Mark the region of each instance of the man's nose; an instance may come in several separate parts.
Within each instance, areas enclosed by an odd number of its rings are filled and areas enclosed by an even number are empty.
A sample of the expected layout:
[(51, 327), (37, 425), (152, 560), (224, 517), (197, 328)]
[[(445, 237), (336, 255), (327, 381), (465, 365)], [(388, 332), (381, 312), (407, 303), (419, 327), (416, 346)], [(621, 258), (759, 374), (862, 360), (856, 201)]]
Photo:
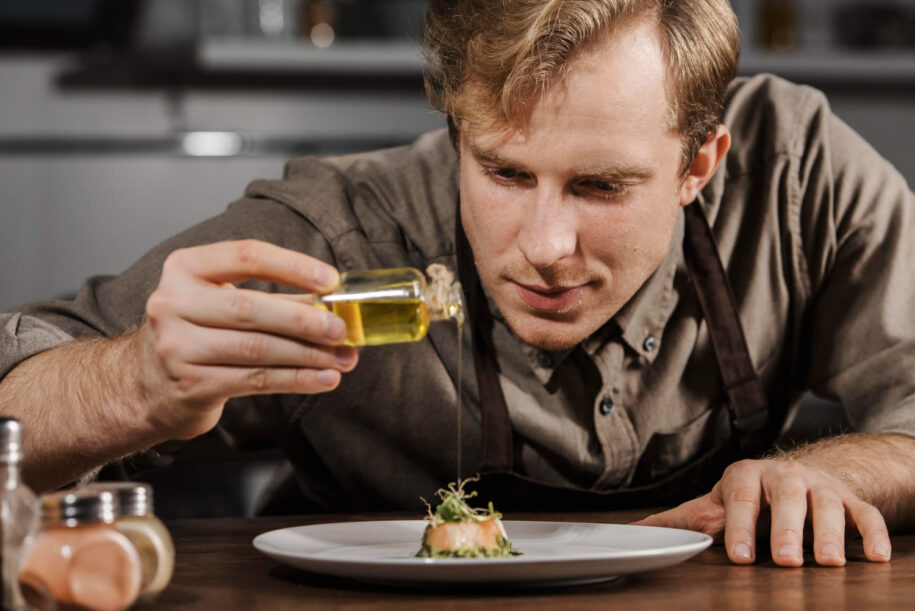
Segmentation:
[(547, 268), (574, 254), (577, 246), (577, 234), (574, 211), (564, 206), (561, 193), (544, 191), (534, 194), (529, 206), (525, 208), (525, 218), (522, 223), (518, 238), (518, 246), (527, 261), (535, 268)]

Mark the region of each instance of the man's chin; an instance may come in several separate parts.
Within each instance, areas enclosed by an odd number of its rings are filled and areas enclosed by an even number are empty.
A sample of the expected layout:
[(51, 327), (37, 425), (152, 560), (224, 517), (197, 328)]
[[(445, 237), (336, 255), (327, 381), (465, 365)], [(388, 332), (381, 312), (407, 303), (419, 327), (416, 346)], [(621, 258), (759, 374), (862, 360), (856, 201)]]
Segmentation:
[(585, 339), (590, 333), (579, 330), (577, 325), (552, 321), (538, 321), (539, 324), (528, 324), (528, 321), (521, 321), (515, 325), (511, 320), (507, 320), (509, 326), (517, 337), (526, 344), (541, 350), (554, 351), (560, 351), (572, 348)]
[(526, 340), (523, 336), (519, 338), (525, 343), (540, 350), (551, 351), (562, 351), (570, 349), (576, 346), (581, 340), (576, 341), (553, 337), (534, 337)]

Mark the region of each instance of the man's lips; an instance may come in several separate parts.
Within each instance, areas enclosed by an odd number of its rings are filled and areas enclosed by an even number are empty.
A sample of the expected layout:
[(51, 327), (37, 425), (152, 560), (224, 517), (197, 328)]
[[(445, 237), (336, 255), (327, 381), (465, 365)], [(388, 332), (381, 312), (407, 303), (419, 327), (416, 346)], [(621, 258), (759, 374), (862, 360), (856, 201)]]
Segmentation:
[(565, 287), (550, 287), (527, 285), (515, 283), (519, 295), (526, 304), (536, 310), (557, 312), (566, 311), (579, 302), (584, 291), (584, 285)]

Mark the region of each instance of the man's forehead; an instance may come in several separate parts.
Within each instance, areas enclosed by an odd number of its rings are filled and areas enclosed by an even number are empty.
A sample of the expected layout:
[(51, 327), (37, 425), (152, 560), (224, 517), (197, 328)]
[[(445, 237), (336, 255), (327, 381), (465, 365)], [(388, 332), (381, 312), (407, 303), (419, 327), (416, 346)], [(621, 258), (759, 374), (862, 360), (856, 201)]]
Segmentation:
[(582, 141), (599, 137), (619, 141), (609, 146), (618, 149), (624, 140), (634, 141), (670, 136), (674, 128), (668, 92), (668, 68), (654, 21), (638, 20), (618, 28), (574, 57), (561, 77), (545, 91), (522, 105), (522, 115), (513, 117), (510, 125), (481, 130), (467, 124), (464, 130), (477, 151), (495, 151), (525, 145), (536, 139), (542, 147), (556, 134), (573, 134)]

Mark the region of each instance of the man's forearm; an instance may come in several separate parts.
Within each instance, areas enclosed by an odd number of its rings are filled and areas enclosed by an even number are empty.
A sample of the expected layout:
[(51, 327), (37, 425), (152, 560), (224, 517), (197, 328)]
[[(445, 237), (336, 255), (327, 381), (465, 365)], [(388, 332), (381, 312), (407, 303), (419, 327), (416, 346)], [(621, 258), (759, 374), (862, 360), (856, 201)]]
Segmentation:
[(821, 440), (785, 453), (782, 458), (796, 461), (825, 471), (836, 477), (852, 488), (861, 498), (878, 508), (882, 513), (891, 531), (915, 527), (915, 449), (915, 439), (903, 435), (891, 434), (848, 434)]
[(52, 489), (77, 479), (106, 463), (149, 447), (162, 440), (145, 415), (143, 392), (137, 378), (138, 366), (136, 353), (132, 348), (135, 331), (115, 339), (78, 340), (41, 353), (21, 363), (0, 382), (0, 404), (4, 414), (17, 417), (23, 422), (25, 437), (24, 447), (25, 457), (23, 473), (25, 481), (39, 492)]

